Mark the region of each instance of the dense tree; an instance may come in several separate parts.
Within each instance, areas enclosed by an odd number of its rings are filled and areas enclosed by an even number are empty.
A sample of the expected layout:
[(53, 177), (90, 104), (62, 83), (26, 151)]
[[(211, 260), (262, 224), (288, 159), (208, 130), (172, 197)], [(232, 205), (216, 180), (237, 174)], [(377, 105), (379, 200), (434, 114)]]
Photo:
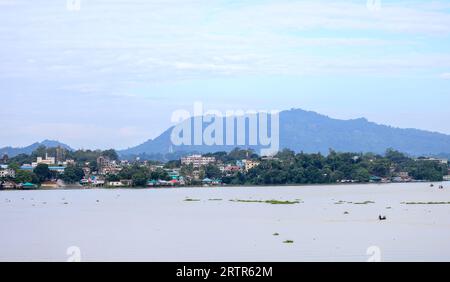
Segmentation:
[(36, 175), (38, 178), (39, 182), (43, 182), (49, 179), (51, 176), (52, 175), (47, 164), (38, 164), (34, 169), (33, 171)]
[(214, 179), (221, 178), (222, 174), (221, 170), (215, 165), (210, 164), (205, 167), (205, 176), (211, 179)]
[(119, 158), (117, 152), (113, 149), (108, 149), (110, 150), (106, 150), (101, 153), (101, 155), (107, 157), (111, 160), (119, 160)]
[(19, 170), (18, 172), (17, 170), (15, 181), (18, 183), (24, 183), (28, 182), (36, 184), (40, 183), (40, 182), (36, 174), (30, 171)]
[(141, 172), (138, 172), (132, 175), (133, 186), (134, 185), (136, 187), (142, 187), (146, 186), (148, 179), (145, 173)]
[(84, 176), (84, 172), (82, 168), (77, 166), (67, 166), (65, 170), (61, 177), (61, 179), (67, 183), (75, 183), (80, 181)]
[(150, 178), (153, 180), (170, 180), (170, 178), (168, 174), (165, 170), (159, 168), (150, 173)]

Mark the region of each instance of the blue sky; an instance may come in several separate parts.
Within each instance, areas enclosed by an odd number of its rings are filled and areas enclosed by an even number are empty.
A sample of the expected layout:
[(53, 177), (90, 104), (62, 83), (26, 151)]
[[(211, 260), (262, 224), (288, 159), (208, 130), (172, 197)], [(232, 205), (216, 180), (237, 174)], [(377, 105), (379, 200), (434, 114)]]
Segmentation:
[(202, 101), (207, 109), (252, 109), (261, 110), (301, 108), (344, 119), (365, 117), (372, 121), (400, 127), (414, 127), (450, 134), (450, 1), (380, 1), (380, 8), (368, 5), (366, 1), (303, 1), (285, 0), (269, 1), (111, 0), (80, 0), (80, 10), (68, 9), (67, 0), (0, 0), (0, 96), (2, 103), (0, 133), (0, 146), (22, 146), (45, 139), (56, 139), (78, 148), (125, 148), (155, 137), (170, 125), (170, 115), (177, 109), (191, 110), (195, 101)]

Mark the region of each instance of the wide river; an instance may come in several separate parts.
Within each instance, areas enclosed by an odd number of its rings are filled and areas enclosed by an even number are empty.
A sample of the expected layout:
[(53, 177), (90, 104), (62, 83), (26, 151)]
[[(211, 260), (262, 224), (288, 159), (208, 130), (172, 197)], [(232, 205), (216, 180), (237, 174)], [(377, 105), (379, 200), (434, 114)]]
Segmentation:
[[(450, 182), (430, 186), (430, 183), (280, 187), (251, 187), (120, 190), (56, 190), (34, 191), (0, 191), (0, 261), (65, 261), (70, 260), (95, 261), (336, 261), (450, 261), (450, 205), (436, 202), (450, 202)], [(272, 200), (295, 201), (300, 203), (289, 205), (277, 205), (261, 202), (241, 202), (232, 200), (248, 200), (259, 201)], [(435, 204), (404, 204), (409, 202), (430, 202)], [(379, 221), (379, 215), (387, 216), (385, 221)], [(445, 189), (438, 189), (438, 185), (443, 185)]]

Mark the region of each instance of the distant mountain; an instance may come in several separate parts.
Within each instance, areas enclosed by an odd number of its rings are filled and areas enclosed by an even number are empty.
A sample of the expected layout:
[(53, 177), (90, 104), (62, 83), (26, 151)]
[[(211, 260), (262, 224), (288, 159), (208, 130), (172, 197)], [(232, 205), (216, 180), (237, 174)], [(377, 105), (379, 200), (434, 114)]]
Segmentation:
[[(340, 151), (384, 153), (386, 149), (391, 148), (407, 153), (413, 156), (428, 155), (441, 155), (450, 154), (450, 136), (444, 134), (415, 129), (404, 129), (373, 123), (364, 118), (348, 120), (334, 119), (314, 112), (297, 109), (280, 112), (280, 149), (288, 148), (297, 152), (303, 151), (307, 153), (321, 152), (326, 155), (332, 149)], [(173, 146), (170, 138), (173, 127), (167, 130), (158, 137), (135, 147), (119, 151), (120, 156), (134, 156), (144, 154), (151, 155), (178, 152), (206, 152), (229, 151), (238, 146), (208, 146), (204, 145), (198, 146)], [(238, 147), (252, 148), (259, 151), (260, 146), (240, 146)]]
[(0, 157), (6, 154), (10, 157), (12, 157), (16, 156), (20, 154), (30, 154), (40, 146), (44, 146), (48, 148), (53, 147), (57, 147), (59, 146), (72, 151), (73, 149), (69, 146), (60, 142), (52, 140), (45, 140), (43, 141), (34, 143), (28, 146), (19, 148), (9, 147), (0, 148)]

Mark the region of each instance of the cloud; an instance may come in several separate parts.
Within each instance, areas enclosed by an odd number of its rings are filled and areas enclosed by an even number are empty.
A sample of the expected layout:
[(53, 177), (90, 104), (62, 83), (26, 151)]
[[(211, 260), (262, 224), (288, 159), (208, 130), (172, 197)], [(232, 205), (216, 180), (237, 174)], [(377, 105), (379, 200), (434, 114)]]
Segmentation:
[(441, 78), (446, 80), (450, 80), (450, 73), (442, 73), (440, 76)]

